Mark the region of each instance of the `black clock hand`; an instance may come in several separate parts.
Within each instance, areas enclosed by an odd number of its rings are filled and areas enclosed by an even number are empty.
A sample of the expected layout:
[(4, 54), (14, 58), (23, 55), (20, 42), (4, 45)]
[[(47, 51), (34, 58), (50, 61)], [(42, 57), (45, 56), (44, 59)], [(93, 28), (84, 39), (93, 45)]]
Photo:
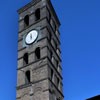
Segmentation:
[(30, 34), (30, 39), (32, 39), (32, 34)]

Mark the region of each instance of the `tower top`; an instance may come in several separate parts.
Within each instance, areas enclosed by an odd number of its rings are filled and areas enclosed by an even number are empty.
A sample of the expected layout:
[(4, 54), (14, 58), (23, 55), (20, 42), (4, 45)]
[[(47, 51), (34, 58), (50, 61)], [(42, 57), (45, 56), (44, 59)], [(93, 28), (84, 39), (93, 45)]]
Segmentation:
[[(42, 5), (46, 5), (48, 1), (49, 1), (51, 0), (33, 0), (27, 4), (19, 9), (18, 10), (19, 15), (20, 13), (35, 5), (39, 2), (42, 2)], [(52, 2), (48, 2), (50, 3)], [(53, 4), (51, 4), (51, 5), (52, 5)]]
[(60, 26), (60, 22), (58, 17), (53, 6), (51, 2), (51, 0), (33, 0), (27, 4), (19, 9), (17, 12), (19, 13), (17, 14), (20, 14), (27, 10), (33, 6), (39, 3), (40, 1), (41, 3), (40, 7), (41, 6), (45, 6), (45, 7), (49, 6), (53, 14), (53, 15), (55, 18), (57, 22), (58, 26)]

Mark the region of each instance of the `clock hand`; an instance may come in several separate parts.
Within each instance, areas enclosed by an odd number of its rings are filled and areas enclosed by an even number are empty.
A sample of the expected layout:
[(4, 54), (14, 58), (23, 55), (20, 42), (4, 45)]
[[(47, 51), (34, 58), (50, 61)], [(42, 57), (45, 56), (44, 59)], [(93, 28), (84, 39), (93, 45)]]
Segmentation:
[(30, 39), (32, 39), (32, 34), (30, 34)]

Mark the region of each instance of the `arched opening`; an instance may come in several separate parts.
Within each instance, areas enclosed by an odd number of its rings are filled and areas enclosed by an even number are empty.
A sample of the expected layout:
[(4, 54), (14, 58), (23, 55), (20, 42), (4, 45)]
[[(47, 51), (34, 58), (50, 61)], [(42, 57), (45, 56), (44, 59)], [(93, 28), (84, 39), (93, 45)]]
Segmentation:
[(38, 8), (35, 12), (35, 19), (36, 21), (40, 19), (40, 8)]
[(49, 22), (50, 24), (51, 17), (51, 13), (49, 11)]
[(25, 27), (28, 26), (29, 26), (29, 15), (26, 15), (24, 18), (24, 23)]
[(50, 49), (50, 59), (52, 59), (53, 55), (52, 51)]
[(49, 34), (49, 39), (51, 43), (52, 36), (50, 32)]
[(59, 61), (57, 59), (56, 62), (56, 66), (58, 70), (59, 65)]
[(28, 53), (25, 53), (23, 57), (23, 61), (24, 65), (28, 64)]
[(51, 69), (51, 79), (53, 82), (53, 69)]
[(37, 47), (35, 50), (35, 54), (36, 60), (39, 59), (40, 59), (40, 47)]
[(57, 87), (59, 88), (60, 81), (58, 77), (57, 78)]
[(25, 82), (26, 84), (30, 83), (30, 71), (28, 71), (30, 70), (26, 71), (25, 76)]

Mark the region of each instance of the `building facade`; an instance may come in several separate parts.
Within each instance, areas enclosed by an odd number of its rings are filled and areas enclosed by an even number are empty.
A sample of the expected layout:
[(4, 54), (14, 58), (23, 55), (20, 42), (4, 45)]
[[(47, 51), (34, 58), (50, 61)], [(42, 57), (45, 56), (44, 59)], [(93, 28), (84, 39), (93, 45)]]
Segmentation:
[(100, 100), (100, 95), (99, 95), (92, 97), (85, 100)]
[(50, 0), (32, 0), (32, 1), (23, 7), (18, 10), (19, 17), (18, 24), (19, 22), (18, 39), (18, 59), (17, 78), (17, 87), (16, 92), (17, 92), (16, 96), (16, 100), (63, 100), (64, 98), (63, 93), (62, 74), (61, 59), (60, 54), (61, 56), (60, 43), (60, 34), (59, 29), (60, 23), (55, 11), (52, 5)]

